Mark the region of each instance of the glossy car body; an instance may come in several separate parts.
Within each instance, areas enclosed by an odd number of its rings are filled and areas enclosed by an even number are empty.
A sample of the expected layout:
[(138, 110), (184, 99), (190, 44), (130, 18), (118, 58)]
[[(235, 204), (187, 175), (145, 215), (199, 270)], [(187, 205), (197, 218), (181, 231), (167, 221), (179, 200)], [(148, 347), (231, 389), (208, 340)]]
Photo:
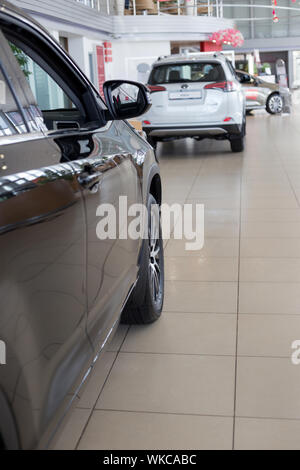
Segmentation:
[(244, 92), (246, 100), (246, 107), (247, 111), (258, 109), (265, 109), (272, 114), (276, 114), (282, 112), (283, 108), (283, 99), (280, 95), (280, 89), (278, 83), (270, 83), (264, 80), (260, 77), (256, 77), (245, 72), (240, 71), (236, 71), (237, 75), (241, 82), (242, 88)]
[(162, 58), (154, 63), (147, 83), (152, 93), (152, 108), (143, 116), (143, 128), (152, 141), (164, 141), (183, 137), (229, 139), (241, 133), (245, 119), (245, 109), (244, 96), (234, 70), (230, 62), (221, 54), (204, 55), (200, 54), (188, 54)]
[[(0, 238), (1, 260), (0, 287), (0, 339), (6, 346), (6, 365), (0, 365), (0, 447), (29, 449), (49, 447), (56, 433), (98, 358), (115, 331), (123, 308), (130, 293), (137, 281), (142, 243), (141, 239), (114, 239), (100, 240), (96, 233), (98, 219), (96, 215), (99, 204), (112, 204), (118, 211), (119, 195), (126, 196), (128, 204), (146, 202), (150, 192), (159, 203), (161, 198), (159, 167), (151, 147), (126, 121), (113, 120), (97, 91), (70, 58), (39, 24), (6, 2), (0, 1), (0, 52), (1, 84), (6, 83), (6, 95), (12, 92), (4, 77), (9, 77), (20, 106), (21, 113), (12, 108), (12, 100), (1, 99), (0, 172)], [(56, 81), (76, 105), (65, 110), (53, 109), (41, 113), (28, 87), (28, 82), (12, 55), (7, 39), (30, 54)]]

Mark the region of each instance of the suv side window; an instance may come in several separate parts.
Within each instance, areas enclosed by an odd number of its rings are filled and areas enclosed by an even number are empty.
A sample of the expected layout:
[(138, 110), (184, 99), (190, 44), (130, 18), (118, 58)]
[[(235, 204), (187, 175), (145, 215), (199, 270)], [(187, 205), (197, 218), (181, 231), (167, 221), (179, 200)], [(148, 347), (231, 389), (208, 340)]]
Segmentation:
[(39, 108), (44, 111), (52, 111), (56, 109), (71, 109), (76, 107), (57, 83), (52, 79), (48, 73), (44, 70), (27, 55), (23, 53), (24, 58), (26, 62), (26, 68), (24, 71), (28, 80), (31, 90), (35, 98)]
[(226, 61), (229, 68), (235, 79), (236, 78), (238, 80), (239, 80), (235, 70), (231, 61), (227, 59)]
[(22, 134), (28, 132), (28, 127), (26, 124), (26, 119), (24, 107), (26, 101), (25, 97), (20, 88), (20, 84), (12, 69), (10, 60), (12, 55), (9, 47), (1, 31), (0, 32), (0, 136), (9, 136), (17, 134)]
[(72, 66), (64, 56), (55, 50), (51, 44), (45, 44), (43, 36), (37, 37), (32, 35), (25, 31), (23, 35), (19, 30), (9, 30), (5, 25), (0, 33), (0, 58), (1, 56), (1, 49), (5, 49), (6, 59), (10, 66), (10, 76), (15, 87), (17, 96), (21, 96), (20, 100), (26, 116), (26, 125), (30, 132), (39, 131), (44, 132), (62, 130), (71, 130), (92, 127), (101, 127), (106, 124), (105, 107), (93, 86), (88, 84), (80, 74), (73, 73)]
[(26, 127), (23, 118), (22, 114), (9, 87), (9, 85), (2, 73), (0, 68), (0, 136), (9, 136), (26, 132)]
[[(76, 128), (80, 128), (85, 121), (84, 113), (78, 110), (79, 106), (74, 103), (64, 90), (37, 61), (32, 59), (20, 46), (9, 41), (10, 46), (23, 76), (20, 77), (22, 84), (22, 88), (27, 98), (27, 100), (42, 120), (44, 131), (50, 130)], [(33, 127), (31, 130), (34, 131)]]

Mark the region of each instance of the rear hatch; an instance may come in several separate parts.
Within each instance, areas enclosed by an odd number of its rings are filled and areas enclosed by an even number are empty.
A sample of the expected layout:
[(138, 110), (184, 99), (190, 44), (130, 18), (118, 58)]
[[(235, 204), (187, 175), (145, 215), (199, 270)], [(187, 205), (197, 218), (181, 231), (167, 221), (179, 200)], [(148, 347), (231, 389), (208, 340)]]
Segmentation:
[[(227, 116), (228, 106), (228, 100), (226, 90), (226, 78), (222, 65), (218, 62), (196, 62), (186, 63), (163, 64), (155, 67), (150, 76), (149, 85), (152, 95), (152, 107), (149, 114), (149, 120), (152, 119), (151, 124), (176, 125), (191, 125), (215, 123), (219, 122)], [(224, 83), (224, 87), (218, 86), (215, 87), (212, 85)]]

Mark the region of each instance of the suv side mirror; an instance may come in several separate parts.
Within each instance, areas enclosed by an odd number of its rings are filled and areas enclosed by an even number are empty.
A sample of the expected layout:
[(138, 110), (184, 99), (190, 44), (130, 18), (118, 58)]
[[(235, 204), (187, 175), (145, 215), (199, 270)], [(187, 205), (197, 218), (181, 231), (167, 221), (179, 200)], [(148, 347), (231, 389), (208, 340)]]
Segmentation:
[(103, 90), (107, 106), (110, 114), (113, 119), (118, 120), (129, 119), (137, 117), (148, 111), (151, 106), (151, 100), (149, 91), (147, 87), (139, 82), (116, 80), (105, 81), (103, 86)]

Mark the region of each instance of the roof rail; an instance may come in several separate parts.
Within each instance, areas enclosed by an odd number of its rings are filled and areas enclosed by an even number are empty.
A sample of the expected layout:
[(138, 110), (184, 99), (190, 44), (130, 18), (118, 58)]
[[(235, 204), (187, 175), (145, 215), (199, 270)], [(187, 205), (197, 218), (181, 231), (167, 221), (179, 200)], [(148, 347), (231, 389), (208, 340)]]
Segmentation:
[(223, 51), (212, 51), (202, 52), (198, 51), (200, 52), (194, 52), (188, 53), (188, 52), (173, 54), (167, 55), (163, 55), (159, 56), (156, 60), (157, 62), (162, 61), (168, 59), (174, 59), (174, 60), (182, 58), (189, 59), (195, 59), (198, 57), (202, 57), (209, 56), (217, 58), (226, 58), (226, 54), (223, 53)]

